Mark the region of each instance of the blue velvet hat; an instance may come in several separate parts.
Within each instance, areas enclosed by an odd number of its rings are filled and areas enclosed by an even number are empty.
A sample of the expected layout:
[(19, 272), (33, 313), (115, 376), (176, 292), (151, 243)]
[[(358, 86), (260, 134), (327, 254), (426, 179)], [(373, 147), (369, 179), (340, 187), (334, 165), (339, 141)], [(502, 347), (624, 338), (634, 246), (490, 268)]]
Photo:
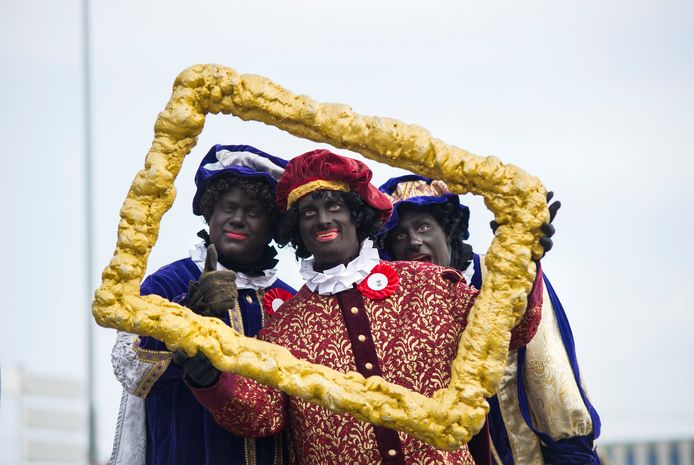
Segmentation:
[(268, 154), (249, 145), (221, 145), (217, 144), (210, 149), (201, 162), (195, 176), (195, 183), (197, 188), (193, 201), (193, 214), (202, 215), (200, 203), (203, 194), (209, 182), (222, 175), (231, 174), (241, 177), (252, 178), (258, 178), (266, 181), (272, 187), (273, 195), (278, 180), (284, 171), (288, 161)]
[[(378, 189), (390, 197), (394, 207), (391, 217), (377, 235), (386, 235), (400, 223), (397, 207), (405, 203), (420, 207), (435, 204), (451, 203), (463, 212), (466, 224), (469, 219), (469, 211), (468, 207), (460, 203), (459, 196), (449, 191), (447, 185), (442, 180), (434, 180), (417, 175), (412, 174), (391, 178)], [(467, 239), (470, 235), (466, 227), (463, 238)]]

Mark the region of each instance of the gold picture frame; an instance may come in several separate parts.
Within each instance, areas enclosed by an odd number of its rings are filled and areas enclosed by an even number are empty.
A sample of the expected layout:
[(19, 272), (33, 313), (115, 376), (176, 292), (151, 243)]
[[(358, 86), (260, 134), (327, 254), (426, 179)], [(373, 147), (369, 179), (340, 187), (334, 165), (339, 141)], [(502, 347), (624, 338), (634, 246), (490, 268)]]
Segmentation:
[[(102, 273), (102, 285), (96, 290), (92, 313), (99, 325), (160, 339), (172, 350), (181, 348), (191, 356), (201, 350), (219, 370), (234, 372), (341, 413), (346, 412), (362, 420), (400, 430), (442, 449), (455, 450), (482, 427), (488, 407), (486, 399), (496, 391), (505, 367), (511, 329), (523, 314), (536, 271), (533, 260), (541, 257), (540, 226), (549, 219), (543, 183), (514, 166), (504, 164), (494, 157), (479, 157), (432, 137), (426, 129), (393, 119), (359, 115), (346, 105), (319, 103), (306, 96), (293, 94), (265, 77), (243, 74), (219, 65), (195, 65), (183, 71), (175, 81), (172, 96), (156, 121), (154, 139), (143, 168), (137, 173), (121, 210), (117, 245), (112, 260)], [(451, 370), (451, 384), (430, 398), (375, 377), (365, 378), (356, 372), (342, 373), (294, 358), (287, 349), (238, 334), (218, 319), (202, 317), (157, 295), (139, 296), (149, 254), (157, 239), (161, 218), (172, 205), (175, 197), (174, 181), (187, 154), (193, 149), (209, 113), (231, 114), (245, 120), (258, 120), (303, 138), (358, 152), (368, 158), (446, 182), (453, 192), (481, 194), (500, 226), (486, 256), (487, 275), (481, 292), (472, 309)]]

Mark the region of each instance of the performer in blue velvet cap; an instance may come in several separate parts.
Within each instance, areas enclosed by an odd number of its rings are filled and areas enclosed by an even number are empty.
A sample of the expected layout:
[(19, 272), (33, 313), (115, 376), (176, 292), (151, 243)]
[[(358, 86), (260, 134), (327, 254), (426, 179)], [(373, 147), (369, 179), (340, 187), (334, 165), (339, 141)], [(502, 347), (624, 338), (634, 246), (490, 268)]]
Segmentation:
[[(276, 277), (276, 249), (269, 244), (275, 234), (279, 213), (274, 198), (275, 186), (287, 162), (247, 145), (215, 145), (204, 157), (195, 176), (197, 190), (193, 200), (193, 213), (204, 217), (209, 229), (198, 234), (203, 240), (196, 244), (187, 257), (164, 266), (144, 280), (141, 286), (141, 295), (155, 294), (185, 305), (201, 315), (219, 318), (242, 334), (254, 337), (281, 304), (295, 294), (294, 290)], [(286, 453), (280, 436), (254, 439), (235, 436), (218, 426), (210, 415), (194, 398), (184, 380), (185, 371), (178, 363), (187, 357), (178, 358), (156, 339), (119, 333), (112, 355), (114, 371), (124, 388), (111, 465), (197, 464), (214, 465), (285, 464)], [(216, 270), (229, 270), (222, 273), (208, 273)]]
[[(571, 329), (562, 306), (547, 277), (543, 275), (545, 286), (544, 306), (538, 332), (527, 346), (510, 352), (504, 377), (495, 396), (491, 398), (487, 426), (491, 443), (486, 438), (484, 431), (469, 443), (470, 450), (481, 454), (488, 448), (496, 465), (600, 464), (594, 444), (600, 433), (600, 418), (590, 402), (581, 381)], [(483, 283), (484, 262), (465, 241), (468, 237), (469, 209), (460, 203), (458, 195), (451, 193), (444, 182), (415, 175), (408, 175), (390, 179), (379, 189), (390, 196), (394, 206), (393, 214), (380, 233), (378, 243), (384, 256), (391, 259), (428, 261), (460, 270), (471, 285), (479, 289)], [(544, 236), (545, 250), (551, 249), (551, 240)], [(546, 235), (551, 236), (553, 228), (543, 225)], [(557, 203), (550, 206), (551, 218), (558, 207)]]

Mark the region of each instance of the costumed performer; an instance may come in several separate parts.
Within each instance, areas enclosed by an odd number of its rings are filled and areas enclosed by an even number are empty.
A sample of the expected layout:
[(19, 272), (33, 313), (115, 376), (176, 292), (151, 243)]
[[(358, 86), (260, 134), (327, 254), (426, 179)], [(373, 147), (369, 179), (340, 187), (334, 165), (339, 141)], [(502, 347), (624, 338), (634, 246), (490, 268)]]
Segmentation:
[[(202, 216), (210, 229), (199, 233), (203, 241), (196, 244), (187, 257), (164, 266), (144, 280), (141, 286), (141, 295), (155, 294), (183, 304), (200, 314), (219, 318), (243, 335), (254, 336), (268, 322), (276, 309), (296, 292), (276, 276), (276, 249), (269, 245), (276, 231), (279, 214), (274, 198), (275, 186), (287, 162), (248, 145), (214, 145), (204, 157), (195, 175), (197, 190), (193, 200), (193, 214)], [(112, 354), (113, 369), (124, 389), (110, 465), (200, 464), (214, 465), (282, 464), (287, 456), (280, 436), (257, 439), (233, 435), (218, 426), (207, 411), (199, 404), (184, 381), (185, 369), (176, 362), (186, 363), (187, 359), (169, 351), (161, 341), (120, 332)]]
[[(543, 299), (544, 307), (538, 332), (527, 346), (510, 352), (505, 375), (496, 395), (489, 400), (491, 409), (487, 419), (492, 441), (492, 453), (496, 465), (599, 464), (594, 444), (600, 432), (600, 419), (590, 402), (581, 381), (571, 330), (565, 313), (547, 277), (543, 275), (546, 292)], [(379, 188), (392, 198), (394, 208), (393, 214), (380, 233), (378, 242), (386, 256), (398, 260), (424, 261), (455, 268), (462, 272), (467, 282), (477, 289), (481, 289), (484, 262), (465, 241), (469, 236), (468, 227), (469, 211), (456, 194), (451, 193), (444, 182), (415, 175), (407, 175), (390, 179)], [(552, 219), (559, 205), (556, 201), (549, 207)], [(543, 237), (545, 252), (551, 247), (551, 239)], [(553, 233), (553, 229), (544, 227), (545, 232)], [(468, 445), (475, 447), (474, 439)]]
[[(345, 373), (356, 371), (365, 377), (376, 376), (427, 396), (449, 385), (451, 363), (456, 356), (459, 339), (478, 291), (468, 286), (459, 271), (427, 263), (381, 261), (371, 239), (389, 217), (392, 207), (390, 200), (370, 183), (372, 172), (363, 162), (337, 155), (326, 150), (315, 150), (290, 160), (277, 186), (277, 204), (284, 212), (279, 228), (278, 244), (291, 244), (302, 261), (300, 271), (306, 283), (293, 298), (284, 303), (270, 323), (258, 334), (260, 339), (288, 348), (295, 357)], [(336, 414), (322, 407), (232, 373), (221, 373), (219, 380), (208, 387), (192, 389), (196, 398), (206, 406), (220, 424), (236, 434), (255, 436), (275, 434), (289, 426), (291, 463), (303, 465), (334, 464), (475, 464), (466, 444), (455, 451), (442, 451), (404, 433), (358, 420), (347, 414)], [(532, 338), (540, 318), (541, 281), (536, 281), (530, 307), (512, 334), (513, 347), (525, 344)]]

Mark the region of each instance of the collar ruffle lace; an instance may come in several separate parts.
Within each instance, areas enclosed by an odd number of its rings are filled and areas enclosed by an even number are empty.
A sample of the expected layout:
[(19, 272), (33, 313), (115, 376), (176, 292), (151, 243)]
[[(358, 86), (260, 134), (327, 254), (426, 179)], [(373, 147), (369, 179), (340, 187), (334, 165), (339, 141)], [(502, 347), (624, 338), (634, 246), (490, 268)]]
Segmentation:
[[(259, 290), (269, 288), (277, 279), (277, 268), (262, 270), (264, 274), (261, 276), (250, 276), (240, 272), (236, 272), (236, 284), (238, 289), (248, 289)], [(189, 251), (189, 256), (202, 272), (204, 268), (206, 254), (206, 248), (204, 242), (199, 242)], [(217, 270), (227, 270), (224, 266), (217, 262)]]
[(338, 293), (346, 290), (352, 288), (354, 284), (358, 284), (369, 275), (371, 271), (380, 261), (379, 255), (377, 249), (373, 247), (373, 242), (366, 238), (362, 243), (359, 255), (346, 265), (342, 264), (320, 272), (313, 270), (314, 258), (306, 259), (301, 261), (300, 273), (310, 291), (316, 292), (321, 295), (329, 295)]

